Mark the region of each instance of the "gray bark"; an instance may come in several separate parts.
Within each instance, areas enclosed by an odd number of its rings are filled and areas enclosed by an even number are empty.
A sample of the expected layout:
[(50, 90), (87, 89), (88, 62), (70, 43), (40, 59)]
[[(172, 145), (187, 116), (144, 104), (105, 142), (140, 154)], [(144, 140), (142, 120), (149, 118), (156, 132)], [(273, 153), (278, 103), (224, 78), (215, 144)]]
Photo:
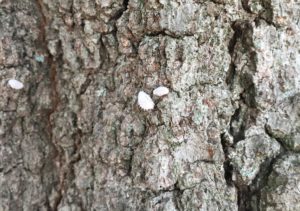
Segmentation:
[[(158, 210), (172, 211), (188, 210), (300, 210), (300, 92), (300, 2), (294, 0), (92, 0), (0, 0), (0, 211), (23, 210), (29, 211), (42, 210), (77, 211), (82, 210)], [(156, 104), (154, 110), (142, 110), (137, 103), (138, 91), (149, 93)], [(153, 89), (162, 85), (168, 87), (171, 93), (162, 97), (152, 96)], [(14, 78), (25, 84), (23, 89), (17, 90), (10, 87), (7, 80)]]

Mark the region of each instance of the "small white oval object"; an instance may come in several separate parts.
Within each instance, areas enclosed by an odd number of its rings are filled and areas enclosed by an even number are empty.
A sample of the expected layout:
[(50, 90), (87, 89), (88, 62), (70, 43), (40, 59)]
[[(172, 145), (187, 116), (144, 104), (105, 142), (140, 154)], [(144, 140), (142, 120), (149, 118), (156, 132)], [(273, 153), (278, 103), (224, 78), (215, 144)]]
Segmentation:
[(14, 79), (10, 79), (8, 82), (9, 86), (14, 89), (17, 89), (18, 90), (23, 88), (24, 87), (23, 83), (19, 81)]
[(169, 93), (169, 89), (167, 87), (161, 86), (159, 87), (155, 89), (154, 88), (153, 94), (157, 96), (161, 96), (166, 95)]
[(154, 103), (150, 96), (146, 93), (144, 91), (140, 91), (138, 94), (138, 104), (142, 109), (147, 110), (151, 110), (153, 109), (155, 104)]

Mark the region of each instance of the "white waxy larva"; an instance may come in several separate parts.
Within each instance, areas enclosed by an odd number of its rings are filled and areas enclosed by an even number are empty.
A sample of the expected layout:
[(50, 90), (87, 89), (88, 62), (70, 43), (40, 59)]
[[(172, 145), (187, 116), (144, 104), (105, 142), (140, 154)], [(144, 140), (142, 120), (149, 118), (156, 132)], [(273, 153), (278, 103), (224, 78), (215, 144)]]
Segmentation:
[(14, 89), (17, 89), (18, 90), (23, 88), (24, 87), (23, 83), (19, 81), (14, 79), (10, 79), (8, 82), (9, 86)]
[(167, 87), (161, 86), (159, 87), (155, 89), (154, 88), (153, 94), (157, 96), (161, 96), (166, 95), (169, 93), (169, 89)]
[(138, 104), (142, 109), (147, 110), (151, 110), (153, 109), (155, 104), (154, 103), (150, 96), (146, 93), (144, 91), (140, 91), (138, 94)]

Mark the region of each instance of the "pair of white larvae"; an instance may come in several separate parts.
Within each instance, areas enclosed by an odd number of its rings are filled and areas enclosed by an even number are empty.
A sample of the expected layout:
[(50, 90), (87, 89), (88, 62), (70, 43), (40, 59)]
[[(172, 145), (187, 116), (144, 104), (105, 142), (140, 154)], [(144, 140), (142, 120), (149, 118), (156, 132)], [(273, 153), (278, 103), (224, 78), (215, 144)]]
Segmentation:
[[(146, 93), (144, 91), (140, 91), (138, 94), (138, 104), (142, 109), (147, 110), (151, 110), (153, 109), (155, 105), (151, 97)], [(157, 96), (163, 96), (168, 94), (169, 93), (169, 89), (167, 87), (161, 86), (155, 89), (154, 88), (153, 94)]]

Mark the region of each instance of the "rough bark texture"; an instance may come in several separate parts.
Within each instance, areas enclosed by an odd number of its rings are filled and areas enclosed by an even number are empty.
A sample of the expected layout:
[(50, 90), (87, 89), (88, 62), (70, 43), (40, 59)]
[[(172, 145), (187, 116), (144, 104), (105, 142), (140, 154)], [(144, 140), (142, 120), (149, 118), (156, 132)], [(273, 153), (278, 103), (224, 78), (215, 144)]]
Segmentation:
[[(160, 210), (171, 211), (188, 210), (300, 210), (300, 154), (300, 103), (300, 2), (295, 0), (90, 0), (0, 0), (0, 211), (12, 211), (58, 210), (63, 211), (96, 210)], [(163, 97), (152, 96), (156, 105), (154, 110), (144, 111), (137, 104), (137, 93), (142, 90), (150, 94), (159, 84), (170, 88), (170, 93)], [(14, 90), (6, 83), (12, 77), (24, 83), (24, 89)]]

